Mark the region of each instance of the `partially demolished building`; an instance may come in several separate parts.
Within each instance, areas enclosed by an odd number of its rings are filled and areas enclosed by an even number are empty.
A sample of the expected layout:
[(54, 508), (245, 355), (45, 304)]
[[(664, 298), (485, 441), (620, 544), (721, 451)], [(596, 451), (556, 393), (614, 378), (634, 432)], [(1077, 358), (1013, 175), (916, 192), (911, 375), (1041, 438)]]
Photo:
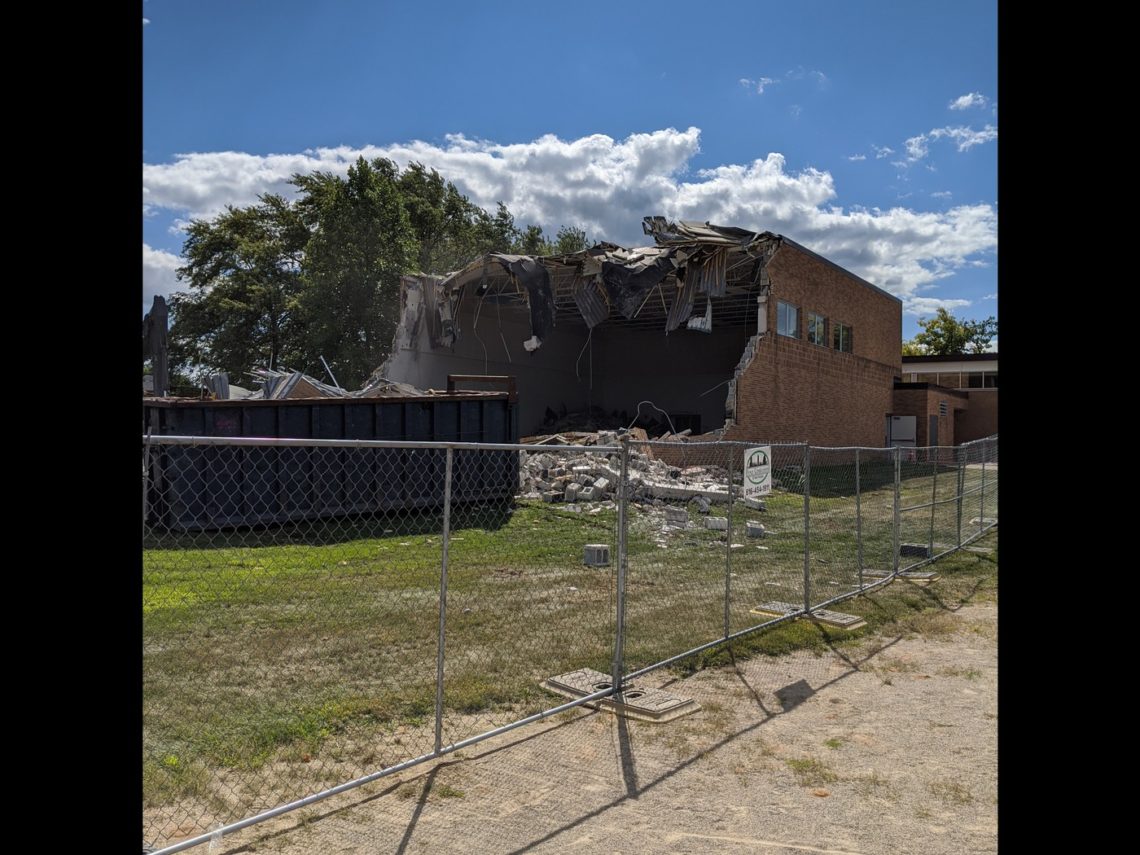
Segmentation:
[(517, 379), (520, 434), (537, 434), (558, 414), (605, 411), (623, 419), (664, 415), (673, 432), (691, 431), (691, 437), (808, 442), (825, 445), (883, 446), (895, 381), (901, 377), (901, 301), (786, 237), (772, 233), (647, 217), (642, 226), (655, 245), (628, 249), (607, 242), (567, 256), (542, 257), (490, 254), (445, 277), (423, 275), (403, 277), (400, 320), (391, 355), (373, 378), (427, 389), (444, 387), (449, 374), (511, 375)]

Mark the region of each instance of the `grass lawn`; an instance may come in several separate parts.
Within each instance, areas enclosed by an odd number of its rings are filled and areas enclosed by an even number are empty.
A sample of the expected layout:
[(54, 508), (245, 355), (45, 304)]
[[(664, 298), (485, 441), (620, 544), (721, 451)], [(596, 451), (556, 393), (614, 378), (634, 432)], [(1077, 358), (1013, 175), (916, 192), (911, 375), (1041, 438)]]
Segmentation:
[[(271, 529), (147, 537), (143, 563), (144, 817), (148, 838), (174, 840), (433, 750), (441, 545), (439, 512), (329, 521)], [(604, 542), (616, 553), (617, 509), (584, 505), (579, 513), (557, 504), (518, 501), (512, 505), (463, 506), (453, 516), (447, 601), (443, 743), (449, 744), (562, 702), (537, 686), (544, 677), (583, 667), (610, 671), (614, 637), (615, 569), (583, 566), (583, 545)], [(748, 610), (766, 600), (804, 601), (804, 496), (777, 489), (760, 512), (736, 502), (731, 513), (731, 534), (705, 528), (695, 502), (675, 504), (690, 511), (686, 528), (665, 528), (664, 507), (630, 504), (628, 536), (626, 669), (636, 670), (723, 635), (726, 583), (730, 592), (729, 627), (734, 632), (764, 621)], [(902, 582), (844, 603), (841, 610), (866, 616), (869, 627), (853, 633), (795, 622), (735, 642), (735, 654), (773, 654), (860, 635), (937, 610), (946, 599), (992, 590), (996, 579), (996, 550), (992, 556), (958, 553), (937, 562), (943, 580), (929, 589)], [(852, 591), (858, 577), (855, 499), (835, 480), (831, 489), (810, 497), (810, 596), (815, 604)], [(894, 486), (879, 479), (860, 499), (864, 567), (891, 569)], [(951, 501), (901, 514), (901, 541), (929, 542), (956, 542), (958, 505)], [(903, 508), (956, 496), (958, 473), (915, 466), (901, 488)], [(719, 661), (727, 655), (722, 649), (685, 660), (679, 670)], [(996, 472), (987, 474), (986, 516), (996, 516)], [(977, 494), (962, 509), (963, 532), (981, 511)], [(761, 539), (745, 537), (745, 522), (761, 521), (770, 533)], [(979, 486), (981, 472), (966, 470), (966, 490)], [(726, 505), (713, 505), (711, 516), (729, 516)]]

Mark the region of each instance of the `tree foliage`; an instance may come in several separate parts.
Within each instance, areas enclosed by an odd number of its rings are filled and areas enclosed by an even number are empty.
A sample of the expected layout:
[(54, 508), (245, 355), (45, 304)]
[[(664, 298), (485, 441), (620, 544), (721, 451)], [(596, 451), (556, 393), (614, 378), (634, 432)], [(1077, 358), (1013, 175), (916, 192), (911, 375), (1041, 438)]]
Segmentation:
[(348, 171), (346, 180), (325, 172), (294, 176), (293, 182), (302, 192), (296, 206), (310, 231), (303, 272), (305, 287), (298, 301), (306, 327), (305, 354), (310, 365), (325, 357), (340, 384), (349, 389), (357, 389), (388, 353), (399, 310), (399, 277), (413, 266), (416, 248), (414, 234), (398, 185), (398, 169), (393, 162), (380, 158), (369, 162), (361, 157)]
[(256, 365), (277, 365), (297, 360), (300, 337), (296, 304), (301, 291), (301, 259), (309, 234), (292, 204), (278, 195), (264, 195), (258, 204), (245, 208), (230, 207), (212, 220), (193, 220), (188, 227), (182, 255), (187, 263), (177, 271), (178, 277), (188, 283), (190, 291), (173, 293), (170, 302), (173, 321), (170, 338), (170, 365), (181, 370), (200, 365), (216, 371), (227, 371), (237, 383), (238, 377)]
[(414, 162), (402, 171), (391, 160), (359, 158), (343, 177), (327, 172), (293, 175), (294, 198), (268, 194), (246, 208), (230, 207), (212, 219), (193, 220), (188, 227), (179, 277), (189, 288), (171, 296), (170, 362), (172, 370), (203, 373), (226, 371), (236, 383), (257, 367), (291, 368), (324, 377), (323, 356), (344, 388), (358, 388), (388, 354), (399, 311), (399, 276), (413, 272), (445, 274), (488, 252), (546, 255), (569, 254), (589, 246), (583, 229), (563, 225), (551, 240), (535, 225), (518, 226), (506, 205), (500, 202), (492, 214), (476, 205), (436, 171)]
[(993, 316), (979, 321), (960, 321), (943, 308), (939, 308), (935, 316), (919, 322), (921, 330), (912, 339), (903, 342), (902, 349), (903, 355), (938, 355), (943, 356), (985, 352), (998, 333), (997, 319)]

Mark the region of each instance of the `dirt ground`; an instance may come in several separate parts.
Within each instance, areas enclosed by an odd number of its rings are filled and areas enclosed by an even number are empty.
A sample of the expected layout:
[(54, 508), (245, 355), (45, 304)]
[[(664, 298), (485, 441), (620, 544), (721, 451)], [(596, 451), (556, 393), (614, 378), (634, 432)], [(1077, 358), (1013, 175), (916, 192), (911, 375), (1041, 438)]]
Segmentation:
[(766, 855), (884, 853), (989, 853), (997, 851), (997, 605), (984, 602), (934, 616), (927, 631), (908, 637), (866, 638), (859, 649), (758, 658), (676, 679), (664, 674), (645, 682), (697, 700), (702, 710), (666, 725), (626, 721), (604, 712), (576, 710), (485, 742), (433, 764), (418, 767), (190, 851), (218, 853), (510, 853), (572, 850), (585, 853), (759, 853)]

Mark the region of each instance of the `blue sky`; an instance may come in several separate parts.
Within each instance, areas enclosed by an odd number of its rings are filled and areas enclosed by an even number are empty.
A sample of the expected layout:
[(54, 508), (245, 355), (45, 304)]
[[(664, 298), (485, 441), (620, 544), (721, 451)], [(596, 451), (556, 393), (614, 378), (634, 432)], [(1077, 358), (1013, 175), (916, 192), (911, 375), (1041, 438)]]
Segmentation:
[(706, 3), (488, 3), (253, 0), (147, 0), (143, 4), (143, 235), (144, 309), (153, 294), (180, 288), (173, 274), (184, 237), (179, 224), (254, 201), (261, 192), (287, 192), (291, 173), (319, 169), (343, 172), (360, 155), (433, 165), (479, 205), (505, 201), (520, 224), (579, 225), (593, 238), (641, 245), (640, 217), (653, 214), (784, 233), (904, 299), (904, 337), (941, 305), (967, 319), (997, 314), (997, 0), (922, 3), (828, 0)]

